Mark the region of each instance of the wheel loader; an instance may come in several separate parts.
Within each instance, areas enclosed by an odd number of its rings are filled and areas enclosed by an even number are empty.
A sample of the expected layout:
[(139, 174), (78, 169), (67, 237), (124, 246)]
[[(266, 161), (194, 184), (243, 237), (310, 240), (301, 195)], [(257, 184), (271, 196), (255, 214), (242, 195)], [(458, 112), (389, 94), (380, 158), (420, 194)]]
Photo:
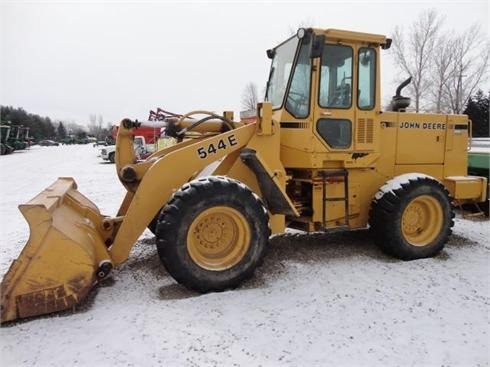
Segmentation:
[[(471, 123), (466, 115), (423, 114), (406, 112), (410, 101), (400, 93), (409, 80), (400, 85), (388, 110), (381, 110), (380, 75), (380, 53), (389, 48), (392, 40), (381, 35), (331, 29), (299, 29), (295, 35), (266, 52), (271, 62), (264, 102), (258, 104), (255, 123), (234, 122), (233, 113), (226, 111), (222, 114), (200, 111), (145, 123), (127, 119), (121, 121), (116, 144), (116, 172), (127, 191), (116, 215), (107, 216), (100, 213), (97, 206), (79, 192), (73, 178), (60, 178), (28, 203), (18, 206), (30, 226), (30, 238), (18, 258), (12, 264), (1, 284), (1, 322), (45, 314), (71, 308), (83, 300), (94, 286), (109, 276), (111, 270), (127, 260), (133, 245), (147, 227), (155, 234), (157, 251), (163, 265), (175, 280), (188, 288), (202, 292), (220, 291), (234, 288), (251, 276), (264, 258), (270, 236), (294, 228), (309, 232), (361, 229), (369, 227), (376, 243), (388, 253), (405, 261), (433, 256), (441, 251), (451, 233), (454, 205), (486, 200), (486, 178), (467, 175), (467, 155), (471, 133)], [(160, 124), (178, 143), (155, 152), (144, 161), (137, 161), (133, 149), (133, 128)]]

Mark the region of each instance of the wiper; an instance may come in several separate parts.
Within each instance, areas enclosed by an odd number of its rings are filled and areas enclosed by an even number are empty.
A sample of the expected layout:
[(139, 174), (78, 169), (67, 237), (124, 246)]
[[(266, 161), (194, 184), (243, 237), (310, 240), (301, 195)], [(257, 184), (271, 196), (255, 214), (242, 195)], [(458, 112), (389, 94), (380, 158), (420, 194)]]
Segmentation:
[(271, 68), (268, 79), (266, 86), (266, 92), (264, 100), (267, 101), (268, 101), (268, 99), (269, 89), (271, 84), (271, 80), (273, 76), (275, 69), (272, 65)]

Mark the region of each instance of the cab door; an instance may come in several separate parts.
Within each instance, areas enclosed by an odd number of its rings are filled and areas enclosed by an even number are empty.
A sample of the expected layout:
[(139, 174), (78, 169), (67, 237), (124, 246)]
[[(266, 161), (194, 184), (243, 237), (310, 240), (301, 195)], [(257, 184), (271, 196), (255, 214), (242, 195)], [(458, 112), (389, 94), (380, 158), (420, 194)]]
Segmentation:
[(353, 106), (354, 104), (353, 92), (354, 78), (354, 50), (350, 45), (335, 43), (337, 44), (327, 44), (324, 45), (320, 61), (320, 72), (318, 73), (318, 95), (317, 99), (318, 107), (315, 111), (314, 122), (315, 124), (314, 133), (323, 145), (326, 151), (346, 153), (344, 152), (353, 150), (353, 136), (355, 115)]
[(379, 87), (377, 84), (377, 50), (372, 47), (359, 47), (357, 57), (357, 92), (355, 100), (355, 122), (353, 142), (356, 151), (367, 153), (379, 150), (379, 144), (380, 126), (375, 124), (376, 118), (376, 110), (379, 110), (379, 102), (380, 98)]

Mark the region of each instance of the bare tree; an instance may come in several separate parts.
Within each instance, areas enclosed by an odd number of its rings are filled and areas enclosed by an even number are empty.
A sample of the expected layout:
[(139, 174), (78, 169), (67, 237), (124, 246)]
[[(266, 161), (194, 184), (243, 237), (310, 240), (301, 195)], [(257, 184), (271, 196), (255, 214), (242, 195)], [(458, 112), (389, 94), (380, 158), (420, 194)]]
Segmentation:
[[(439, 30), (443, 21), (438, 15), (436, 10), (432, 9), (423, 12), (419, 17), (411, 26), (408, 33), (403, 27), (396, 27), (393, 38), (393, 53), (396, 64), (401, 71), (412, 77), (412, 82), (408, 87), (412, 92), (415, 104), (415, 111), (418, 112), (421, 107), (421, 103), (425, 93), (429, 90), (432, 82), (429, 76), (434, 50)], [(405, 79), (407, 75), (403, 75), (401, 79)]]
[(249, 82), (245, 87), (242, 93), (241, 105), (242, 109), (246, 111), (255, 110), (258, 102), (258, 97), (257, 86), (254, 82)]
[(449, 112), (446, 101), (446, 89), (449, 82), (455, 73), (454, 66), (454, 41), (447, 33), (443, 33), (438, 39), (434, 49), (432, 69), (431, 75), (432, 83), (431, 93), (435, 110), (436, 113)]
[(490, 42), (486, 39), (478, 25), (473, 25), (461, 34), (456, 36), (452, 44), (452, 50), (453, 54), (451, 62), (452, 72), (451, 77), (445, 85), (445, 95), (447, 105), (453, 113), (462, 113), (471, 95), (478, 89), (478, 85), (487, 79), (490, 54)]
[(89, 121), (88, 127), (88, 131), (90, 135), (96, 137), (99, 141), (101, 138), (103, 127), (103, 116), (99, 114), (98, 116), (95, 114), (90, 114), (89, 117), (90, 123)]
[(85, 127), (80, 125), (73, 121), (64, 121), (64, 124), (66, 128), (67, 134), (71, 136), (82, 137), (86, 135), (87, 134), (86, 129)]

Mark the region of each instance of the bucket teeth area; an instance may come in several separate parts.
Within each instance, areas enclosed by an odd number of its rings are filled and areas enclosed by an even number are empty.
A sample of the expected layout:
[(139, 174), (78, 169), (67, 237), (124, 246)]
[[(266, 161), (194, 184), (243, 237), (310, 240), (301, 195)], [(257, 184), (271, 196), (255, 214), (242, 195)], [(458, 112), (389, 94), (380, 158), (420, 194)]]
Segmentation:
[(60, 311), (71, 308), (76, 305), (79, 301), (78, 297), (87, 293), (91, 289), (88, 286), (86, 290), (81, 289), (73, 293), (74, 292), (67, 293), (63, 284), (55, 287), (44, 289), (31, 293), (19, 295), (17, 298), (17, 303), (18, 317), (23, 318)]

